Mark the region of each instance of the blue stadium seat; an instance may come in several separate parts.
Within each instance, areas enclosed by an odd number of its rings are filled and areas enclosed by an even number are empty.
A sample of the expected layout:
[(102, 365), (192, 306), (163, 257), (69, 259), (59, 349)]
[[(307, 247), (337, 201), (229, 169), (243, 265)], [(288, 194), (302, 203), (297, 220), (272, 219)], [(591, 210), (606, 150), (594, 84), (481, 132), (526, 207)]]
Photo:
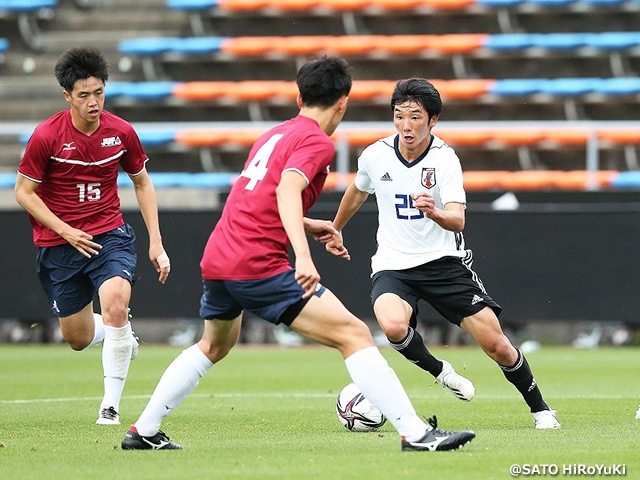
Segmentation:
[(57, 6), (59, 0), (0, 0), (0, 10), (3, 10), (17, 12), (25, 12), (34, 11), (46, 8), (53, 8)]
[(137, 38), (121, 41), (118, 46), (120, 52), (126, 54), (151, 56), (169, 52), (187, 54), (202, 54), (211, 53), (219, 51), (222, 43), (227, 37), (188, 37), (184, 38), (168, 37), (164, 38), (158, 37), (148, 37), (146, 38)]
[(578, 96), (598, 90), (601, 80), (598, 78), (561, 78), (557, 79), (553, 79), (540, 82), (541, 89), (541, 93), (545, 93), (558, 96)]
[(502, 79), (496, 81), (489, 90), (489, 93), (501, 96), (514, 96), (529, 95), (537, 93), (541, 91), (541, 85), (544, 80), (538, 79)]
[(485, 48), (499, 50), (519, 50), (531, 47), (535, 45), (535, 34), (523, 33), (525, 34), (495, 34), (489, 36), (483, 45)]
[(8, 40), (5, 38), (0, 38), (0, 53), (4, 52), (8, 49), (10, 44)]
[[(155, 188), (169, 188), (173, 187), (188, 188), (229, 188), (238, 174), (226, 172), (203, 172), (197, 173), (175, 172), (150, 172), (150, 176)], [(124, 173), (120, 173), (118, 177), (118, 187), (131, 187), (133, 184), (128, 175)]]
[(200, 11), (209, 9), (217, 6), (219, 2), (216, 0), (167, 0), (166, 4), (168, 8), (176, 10), (193, 11)]
[(598, 34), (574, 33), (552, 33), (550, 34), (534, 34), (533, 37), (534, 46), (540, 48), (556, 50), (575, 49), (586, 45), (587, 39), (590, 37), (594, 37)]
[(597, 92), (606, 95), (633, 95), (640, 94), (640, 78), (634, 77), (636, 78), (614, 78), (602, 79), (597, 86)]
[(586, 45), (596, 48), (607, 50), (617, 50), (624, 49), (640, 45), (640, 32), (604, 32), (606, 33), (588, 34), (586, 40)]
[(158, 81), (150, 81), (146, 82), (109, 82), (105, 90), (107, 98), (128, 97), (141, 100), (155, 100), (170, 97), (174, 87), (180, 82)]
[(619, 188), (636, 189), (640, 188), (640, 172), (636, 171), (624, 171), (626, 172), (621, 172), (612, 179), (611, 184), (612, 188)]
[(137, 132), (140, 140), (144, 147), (159, 146), (167, 145), (173, 143), (175, 139), (175, 130), (141, 130)]

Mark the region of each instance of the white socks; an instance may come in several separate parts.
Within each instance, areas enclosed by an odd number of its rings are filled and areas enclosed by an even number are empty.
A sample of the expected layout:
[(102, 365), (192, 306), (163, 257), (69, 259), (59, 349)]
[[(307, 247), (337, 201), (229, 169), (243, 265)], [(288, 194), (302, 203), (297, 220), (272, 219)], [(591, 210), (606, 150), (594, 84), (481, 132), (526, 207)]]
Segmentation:
[(95, 325), (94, 332), (94, 336), (88, 347), (94, 345), (102, 343), (104, 339), (105, 333), (103, 321), (103, 317), (99, 314), (93, 312), (93, 316)]
[(429, 427), (418, 417), (413, 406), (397, 376), (376, 347), (368, 347), (349, 356), (345, 361), (347, 369), (352, 379), (360, 389), (364, 396), (383, 413), (401, 435), (411, 442), (422, 438)]
[(132, 332), (130, 322), (124, 327), (116, 327), (104, 326), (104, 337), (102, 353), (102, 360), (104, 375), (104, 386), (105, 392), (100, 409), (112, 406), (119, 412), (119, 404), (123, 391), (131, 360), (132, 346)]
[(157, 433), (164, 418), (182, 403), (198, 384), (201, 377), (203, 377), (213, 364), (195, 344), (182, 352), (166, 369), (146, 407), (134, 425), (141, 436), (152, 436)]

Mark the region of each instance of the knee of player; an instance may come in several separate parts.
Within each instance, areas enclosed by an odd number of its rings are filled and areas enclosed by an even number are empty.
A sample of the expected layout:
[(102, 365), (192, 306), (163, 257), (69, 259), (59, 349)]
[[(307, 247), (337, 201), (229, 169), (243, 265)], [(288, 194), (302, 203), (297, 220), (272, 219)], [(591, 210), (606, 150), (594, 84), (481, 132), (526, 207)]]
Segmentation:
[(117, 301), (112, 301), (107, 304), (102, 306), (102, 313), (104, 324), (109, 326), (120, 327), (125, 326), (129, 320), (128, 307), (125, 302)]
[(511, 364), (517, 360), (517, 351), (505, 335), (496, 335), (483, 345), (484, 350), (495, 360), (504, 365)]
[(408, 322), (396, 320), (392, 319), (386, 318), (384, 319), (379, 319), (378, 322), (382, 330), (386, 336), (389, 340), (395, 342), (399, 342), (403, 340), (407, 335), (408, 329)]
[(92, 339), (86, 339), (78, 337), (73, 337), (69, 338), (65, 337), (65, 340), (74, 351), (79, 351), (83, 350), (90, 344), (91, 340)]

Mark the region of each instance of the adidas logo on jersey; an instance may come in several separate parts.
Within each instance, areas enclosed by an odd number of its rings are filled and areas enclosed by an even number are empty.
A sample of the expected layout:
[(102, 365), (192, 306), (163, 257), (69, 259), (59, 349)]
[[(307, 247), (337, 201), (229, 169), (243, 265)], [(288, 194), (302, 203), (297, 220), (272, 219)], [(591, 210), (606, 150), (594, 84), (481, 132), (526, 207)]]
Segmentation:
[(388, 172), (387, 171), (380, 179), (380, 181), (389, 181), (389, 182), (393, 181)]
[(474, 305), (478, 303), (483, 301), (483, 298), (476, 294), (475, 296), (474, 294), (471, 304)]
[(117, 146), (122, 144), (121, 139), (118, 136), (114, 137), (103, 138), (101, 145), (101, 147), (106, 147)]

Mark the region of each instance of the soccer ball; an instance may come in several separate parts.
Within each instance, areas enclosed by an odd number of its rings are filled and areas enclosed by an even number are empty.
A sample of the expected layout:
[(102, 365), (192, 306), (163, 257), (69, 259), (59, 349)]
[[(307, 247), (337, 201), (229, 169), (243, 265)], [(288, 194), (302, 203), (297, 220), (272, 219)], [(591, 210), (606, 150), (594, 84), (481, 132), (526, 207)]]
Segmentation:
[(336, 411), (338, 419), (348, 430), (356, 432), (367, 432), (376, 431), (385, 424), (386, 418), (379, 409), (374, 406), (370, 401), (365, 398), (355, 383), (350, 383), (342, 389), (337, 398), (336, 405)]

